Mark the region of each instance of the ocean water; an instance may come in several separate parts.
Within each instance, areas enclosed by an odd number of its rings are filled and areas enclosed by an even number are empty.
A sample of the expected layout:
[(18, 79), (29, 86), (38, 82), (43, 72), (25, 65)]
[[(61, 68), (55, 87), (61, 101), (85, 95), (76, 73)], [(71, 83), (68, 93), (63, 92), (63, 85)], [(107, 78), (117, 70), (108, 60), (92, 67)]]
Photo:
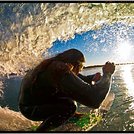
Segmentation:
[(0, 106), (5, 107), (5, 106), (12, 110), (17, 111), (19, 111), (18, 106), (18, 96), (21, 83), (22, 79), (21, 77), (13, 76), (9, 77), (10, 78), (6, 77), (5, 76), (2, 80), (3, 84), (3, 89), (2, 89), (4, 92), (3, 96), (0, 98)]
[[(111, 89), (115, 94), (115, 99), (111, 108), (108, 112), (104, 118), (98, 125), (94, 127), (91, 131), (134, 131), (134, 65), (122, 65), (116, 67), (116, 70), (112, 78), (112, 82)], [(17, 102), (19, 90), (21, 83), (22, 77), (11, 76), (10, 78), (6, 78), (2, 79), (4, 88), (4, 94), (3, 98), (0, 99), (0, 105), (3, 107), (7, 106), (11, 109), (17, 111), (18, 111), (18, 100)], [(97, 72), (102, 72), (102, 70), (100, 67), (98, 68), (83, 69), (82, 74), (86, 75), (91, 74), (93, 74)]]
[[(114, 35), (123, 39), (129, 35), (133, 35), (133, 29), (130, 33), (129, 26), (133, 26), (134, 22), (134, 16), (133, 18), (134, 10), (134, 3), (92, 3), (87, 3), (1, 3), (0, 6), (0, 76), (11, 74), (23, 75), (26, 71), (32, 68), (40, 62), (43, 58), (43, 53), (47, 53), (49, 49), (57, 39), (65, 41), (69, 40), (70, 38), (74, 38), (75, 34), (80, 34), (87, 31), (100, 29), (105, 25), (111, 25), (115, 23), (121, 23), (126, 25), (124, 28), (114, 29), (114, 27), (112, 31)], [(134, 66), (132, 65), (127, 65), (125, 66), (118, 66), (112, 80), (112, 85), (111, 89), (116, 95), (115, 100), (111, 109), (107, 114), (103, 122), (97, 125), (92, 131), (126, 131), (134, 131), (134, 126), (133, 122), (134, 118), (134, 96), (133, 88), (134, 86), (133, 82)], [(22, 77), (14, 75), (7, 77), (0, 77), (0, 89), (4, 88), (4, 94), (3, 98), (0, 91), (0, 106), (4, 107), (7, 106), (13, 110), (18, 111), (18, 100), (17, 102), (19, 90), (21, 83)], [(96, 68), (92, 69), (85, 69), (82, 73), (86, 75), (91, 74), (97, 71), (101, 71), (101, 68)], [(96, 44), (92, 45), (89, 45), (89, 49), (96, 51)], [(111, 38), (111, 32), (105, 30), (104, 34)], [(97, 40), (99, 37), (98, 32), (92, 37)], [(122, 32), (124, 36), (122, 37)]]
[[(98, 125), (94, 127), (91, 131), (134, 131), (134, 65), (122, 65), (116, 67), (116, 70), (112, 78), (112, 82), (111, 89), (115, 94), (115, 99), (111, 108), (108, 112), (105, 117)], [(96, 69), (86, 70), (83, 72), (88, 75), (88, 71), (93, 73), (98, 70), (101, 71), (101, 68)]]

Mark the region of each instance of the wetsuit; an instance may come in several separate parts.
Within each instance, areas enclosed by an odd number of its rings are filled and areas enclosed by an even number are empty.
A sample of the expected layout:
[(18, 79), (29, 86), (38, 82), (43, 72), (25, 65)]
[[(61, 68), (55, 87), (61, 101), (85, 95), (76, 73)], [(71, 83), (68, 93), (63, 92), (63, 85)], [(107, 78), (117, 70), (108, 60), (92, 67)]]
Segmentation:
[[(35, 78), (34, 80), (32, 75), (34, 70), (28, 73), (27, 74), (24, 78), (22, 82), (19, 99), (19, 106), (20, 110), (24, 116), (32, 120), (39, 121), (49, 120), (49, 119), (53, 121), (53, 124), (55, 127), (60, 125), (64, 122), (75, 113), (77, 107), (75, 101), (92, 108), (98, 108), (104, 99), (106, 95), (109, 91), (111, 76), (111, 74), (104, 74), (101, 79), (101, 80), (96, 83), (95, 85), (91, 85), (92, 77), (93, 79), (94, 75), (84, 76), (80, 74), (79, 73), (77, 77), (72, 71), (69, 71), (67, 66), (65, 63), (58, 61), (54, 61), (42, 72), (38, 73), (36, 79)], [(53, 70), (53, 66), (55, 67)]]

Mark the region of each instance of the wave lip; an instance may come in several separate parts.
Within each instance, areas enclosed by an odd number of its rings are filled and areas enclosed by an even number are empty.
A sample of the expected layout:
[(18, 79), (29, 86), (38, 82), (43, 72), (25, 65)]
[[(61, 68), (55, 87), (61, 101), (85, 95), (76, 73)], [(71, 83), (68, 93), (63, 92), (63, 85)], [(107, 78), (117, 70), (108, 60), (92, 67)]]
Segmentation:
[(0, 27), (0, 73), (1, 75), (13, 73), (18, 74), (24, 74), (26, 70), (30, 69), (41, 61), (43, 57), (42, 56), (43, 52), (50, 48), (53, 44), (52, 43), (58, 39), (61, 40), (68, 40), (69, 38), (73, 38), (75, 33), (80, 33), (82, 32), (100, 28), (104, 23), (109, 24), (119, 22), (127, 23), (129, 25), (134, 23), (134, 18), (133, 13), (134, 3), (103, 3), (98, 3), (0, 3), (0, 18), (1, 22)]

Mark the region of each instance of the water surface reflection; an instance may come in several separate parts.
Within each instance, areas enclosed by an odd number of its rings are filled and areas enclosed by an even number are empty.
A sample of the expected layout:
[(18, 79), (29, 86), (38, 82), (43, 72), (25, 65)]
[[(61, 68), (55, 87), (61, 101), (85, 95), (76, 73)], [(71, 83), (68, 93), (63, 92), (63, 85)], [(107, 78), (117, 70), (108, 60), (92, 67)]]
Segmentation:
[[(122, 76), (124, 81), (126, 85), (127, 90), (126, 94), (127, 92), (127, 95), (131, 97), (131, 99), (134, 99), (134, 74), (133, 70), (132, 65), (128, 65), (126, 66), (122, 66), (122, 70), (125, 70), (122, 72)], [(132, 109), (134, 108), (134, 102), (131, 103), (129, 108)]]
[(112, 81), (111, 89), (115, 94), (115, 99), (113, 104), (110, 110), (106, 115), (102, 122), (101, 122), (91, 130), (94, 131), (134, 131), (134, 65), (124, 65), (120, 66), (116, 66), (116, 70), (113, 76)]

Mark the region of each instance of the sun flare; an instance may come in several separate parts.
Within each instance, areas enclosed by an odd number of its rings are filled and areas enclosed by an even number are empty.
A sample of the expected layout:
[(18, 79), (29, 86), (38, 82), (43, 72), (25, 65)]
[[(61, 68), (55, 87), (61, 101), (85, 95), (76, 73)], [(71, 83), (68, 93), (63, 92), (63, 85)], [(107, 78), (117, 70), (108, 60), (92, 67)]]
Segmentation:
[(119, 58), (124, 59), (125, 60), (129, 58), (131, 54), (132, 46), (128, 41), (126, 41), (119, 43), (117, 46), (117, 51)]
[[(132, 66), (130, 65), (126, 65), (128, 66), (124, 66), (122, 67), (124, 71), (121, 73), (123, 73), (122, 76), (128, 90), (127, 91), (128, 96), (130, 96), (134, 98), (134, 90), (133, 92), (134, 84), (134, 80), (132, 72)], [(134, 108), (134, 102), (132, 102), (129, 108), (132, 109), (130, 108)]]

